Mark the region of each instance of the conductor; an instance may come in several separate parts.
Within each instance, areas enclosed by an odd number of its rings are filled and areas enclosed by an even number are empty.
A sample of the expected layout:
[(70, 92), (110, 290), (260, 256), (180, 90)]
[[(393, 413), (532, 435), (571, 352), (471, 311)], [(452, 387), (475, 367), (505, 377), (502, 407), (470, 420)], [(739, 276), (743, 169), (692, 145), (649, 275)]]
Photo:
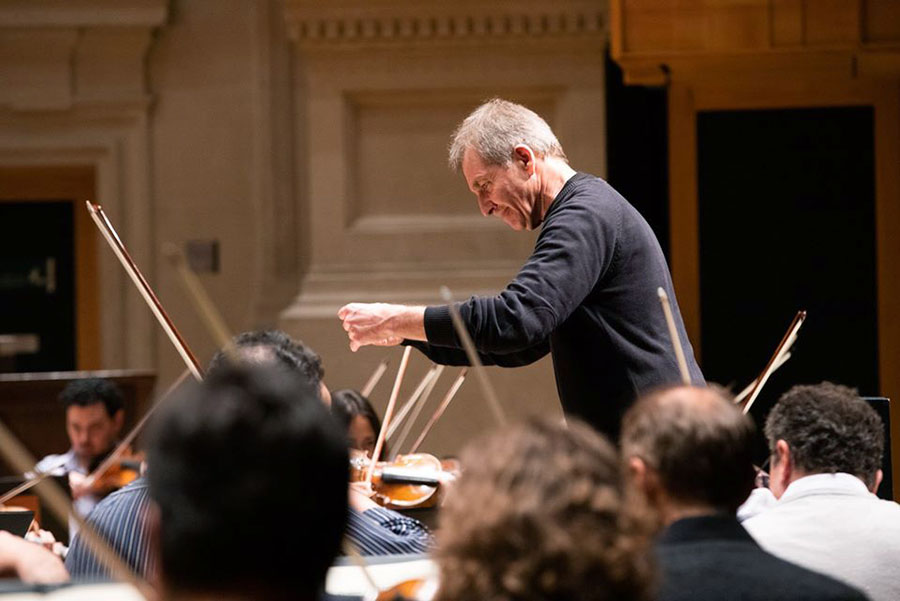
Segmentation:
[[(636, 397), (648, 389), (680, 381), (679, 371), (656, 290), (661, 286), (672, 300), (675, 320), (693, 385), (705, 383), (685, 332), (666, 261), (653, 231), (637, 210), (600, 177), (574, 171), (550, 126), (538, 115), (524, 106), (495, 98), (481, 105), (460, 124), (450, 142), (449, 161), (452, 168), (461, 171), (483, 215), (498, 217), (514, 230), (540, 230), (533, 252), (511, 283), (496, 296), (471, 298), (457, 306), (484, 364), (513, 367), (529, 364), (551, 352), (560, 401), (565, 412), (582, 418), (599, 430), (616, 439), (622, 415)], [(354, 352), (364, 345), (412, 344), (435, 362), (450, 365), (468, 364), (446, 305), (428, 306), (350, 303), (338, 312)]]

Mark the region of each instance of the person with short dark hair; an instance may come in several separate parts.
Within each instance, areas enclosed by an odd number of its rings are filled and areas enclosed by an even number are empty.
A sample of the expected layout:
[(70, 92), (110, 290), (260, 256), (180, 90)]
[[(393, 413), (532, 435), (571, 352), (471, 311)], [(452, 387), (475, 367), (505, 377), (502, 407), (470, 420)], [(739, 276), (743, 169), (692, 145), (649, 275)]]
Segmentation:
[(752, 489), (755, 475), (752, 460), (754, 425), (720, 389), (679, 386), (660, 390), (643, 397), (627, 412), (623, 420), (621, 444), (624, 466), (635, 502), (646, 506), (655, 516), (661, 531), (657, 539), (656, 550), (661, 570), (659, 601), (697, 601), (731, 599), (746, 601), (829, 601), (866, 599), (859, 591), (826, 576), (787, 562), (764, 551), (738, 522), (734, 513)]
[[(381, 429), (380, 419), (368, 399), (358, 392), (351, 389), (343, 389), (333, 393), (331, 409), (336, 418), (346, 429), (351, 448), (368, 453), (369, 458), (373, 455), (376, 442)], [(382, 456), (389, 456), (390, 452), (386, 447), (383, 451)]]
[(460, 457), (464, 471), (442, 509), (436, 554), (441, 580), (435, 601), (482, 601), (495, 598), (507, 601), (644, 601), (652, 598), (652, 573), (645, 538), (626, 515), (621, 475), (616, 450), (607, 440), (579, 420), (569, 419), (568, 427), (557, 420), (533, 419), (495, 431), (469, 444)]
[[(260, 330), (241, 333), (233, 339), (233, 343), (241, 359), (253, 363), (274, 363), (290, 370), (295, 370), (319, 389), (322, 400), (327, 405), (331, 405), (331, 395), (324, 383), (324, 370), (320, 356), (310, 347), (280, 330)], [(228, 353), (221, 348), (212, 358), (208, 367), (208, 372), (216, 372), (229, 362)]]
[(103, 496), (79, 485), (81, 478), (97, 467), (102, 459), (114, 448), (124, 422), (124, 402), (119, 388), (111, 381), (100, 378), (85, 378), (70, 382), (60, 394), (59, 401), (65, 407), (66, 429), (71, 445), (70, 450), (63, 454), (47, 455), (35, 465), (35, 472), (67, 473), (71, 475), (75, 512), (86, 517)]
[(339, 550), (347, 513), (347, 475), (348, 453), (343, 433), (320, 401), (317, 390), (291, 372), (264, 365), (224, 365), (200, 384), (192, 384), (165, 408), (152, 427), (148, 449), (148, 476), (151, 497), (160, 517), (154, 527), (158, 544), (160, 577), (166, 599), (208, 598), (215, 596), (232, 599), (317, 599), (323, 587), (325, 574)]
[(900, 576), (895, 568), (900, 552), (900, 506), (895, 502), (878, 499), (874, 493), (882, 480), (881, 463), (884, 446), (883, 423), (875, 410), (851, 388), (825, 382), (818, 385), (796, 386), (783, 395), (767, 417), (765, 431), (771, 455), (770, 487), (778, 500), (774, 505), (744, 522), (745, 527), (764, 548), (776, 555), (809, 568), (830, 574), (863, 590), (875, 601), (900, 600)]

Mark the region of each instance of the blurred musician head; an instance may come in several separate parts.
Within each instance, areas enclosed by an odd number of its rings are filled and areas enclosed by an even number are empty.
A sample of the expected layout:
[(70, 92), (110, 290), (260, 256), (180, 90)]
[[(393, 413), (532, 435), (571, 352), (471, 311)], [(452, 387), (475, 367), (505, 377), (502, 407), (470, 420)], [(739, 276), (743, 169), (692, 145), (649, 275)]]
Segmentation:
[(119, 435), (124, 421), (123, 399), (117, 385), (107, 380), (96, 377), (72, 381), (62, 392), (59, 398), (66, 411), (66, 429), (75, 458), (83, 469), (88, 470), (92, 463), (110, 451)]
[[(331, 411), (346, 428), (349, 444), (351, 448), (367, 452), (368, 456), (372, 456), (381, 426), (378, 416), (368, 399), (355, 390), (345, 389), (335, 392), (332, 396)], [(384, 451), (382, 456), (389, 455), (389, 451)]]
[[(327, 405), (331, 405), (331, 395), (323, 380), (324, 372), (320, 356), (303, 342), (295, 340), (282, 331), (275, 330), (245, 332), (235, 337), (233, 341), (242, 359), (247, 362), (260, 364), (270, 363), (293, 370), (297, 370), (299, 374), (317, 387), (323, 402)], [(208, 370), (214, 372), (222, 368), (228, 361), (228, 355), (221, 349), (211, 359)]]
[(654, 512), (662, 525), (668, 525), (682, 518), (714, 514), (734, 515), (737, 509), (747, 498), (753, 486), (755, 473), (752, 462), (754, 425), (718, 388), (680, 386), (660, 390), (641, 399), (627, 412), (623, 420), (621, 443), (623, 459), (632, 492), (637, 494), (634, 500), (645, 501)]
[(441, 581), (438, 600), (447, 601), (571, 599), (576, 600), (632, 600), (648, 598), (651, 578), (643, 537), (637, 535), (626, 525), (619, 462), (613, 446), (584, 423), (570, 419), (568, 427), (554, 420), (535, 419), (499, 430), (469, 445), (462, 454), (463, 473), (442, 511), (437, 554)]
[(875, 410), (852, 389), (827, 382), (816, 385), (795, 386), (782, 396), (767, 417), (765, 429), (771, 456), (770, 486), (775, 496), (780, 498), (790, 484), (803, 477), (823, 473), (846, 473), (857, 477), (874, 493), (884, 476), (880, 468), (884, 449), (884, 436), (883, 423)]
[(269, 365), (225, 365), (210, 373), (204, 383), (192, 385), (166, 407), (152, 429), (148, 451), (150, 495), (158, 509), (157, 539), (161, 584), (168, 598), (192, 598), (315, 599), (323, 584), (325, 573), (339, 549), (347, 513), (347, 449), (344, 435), (320, 400), (317, 391), (295, 374)]

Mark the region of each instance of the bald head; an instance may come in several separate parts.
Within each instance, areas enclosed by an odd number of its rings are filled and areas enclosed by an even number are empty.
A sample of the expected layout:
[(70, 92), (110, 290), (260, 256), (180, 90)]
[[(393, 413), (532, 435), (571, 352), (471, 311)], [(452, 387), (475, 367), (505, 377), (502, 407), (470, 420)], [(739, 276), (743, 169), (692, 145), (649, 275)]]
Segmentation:
[(638, 459), (656, 474), (660, 486), (667, 497), (683, 504), (733, 513), (747, 497), (753, 485), (752, 447), (754, 432), (753, 424), (720, 389), (709, 387), (704, 388), (680, 386), (661, 390), (641, 398), (624, 416), (621, 438), (623, 456), (626, 462), (633, 458)]

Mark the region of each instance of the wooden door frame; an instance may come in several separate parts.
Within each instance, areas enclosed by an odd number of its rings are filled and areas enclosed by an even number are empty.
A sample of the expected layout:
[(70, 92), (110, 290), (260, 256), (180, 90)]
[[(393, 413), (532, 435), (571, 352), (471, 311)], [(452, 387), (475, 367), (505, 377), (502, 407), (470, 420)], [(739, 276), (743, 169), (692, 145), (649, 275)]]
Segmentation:
[(671, 81), (668, 90), (668, 106), (671, 266), (673, 279), (686, 328), (698, 358), (702, 360), (700, 300), (700, 268), (698, 198), (697, 117), (700, 111), (810, 108), (848, 106), (871, 106), (874, 110), (875, 209), (878, 341), (880, 394), (891, 399), (891, 421), (893, 478), (896, 498), (900, 498), (900, 339), (900, 273), (896, 263), (900, 254), (900, 83), (896, 80), (850, 80), (821, 82), (798, 79), (773, 80), (764, 85), (752, 79), (745, 83), (735, 78), (731, 81)]
[(95, 370), (101, 367), (99, 284), (95, 231), (89, 215), (82, 205), (85, 200), (95, 198), (95, 171), (93, 166), (0, 166), (0, 203), (14, 201), (36, 202), (47, 201), (69, 201), (73, 203), (75, 254), (75, 298), (76, 370)]

